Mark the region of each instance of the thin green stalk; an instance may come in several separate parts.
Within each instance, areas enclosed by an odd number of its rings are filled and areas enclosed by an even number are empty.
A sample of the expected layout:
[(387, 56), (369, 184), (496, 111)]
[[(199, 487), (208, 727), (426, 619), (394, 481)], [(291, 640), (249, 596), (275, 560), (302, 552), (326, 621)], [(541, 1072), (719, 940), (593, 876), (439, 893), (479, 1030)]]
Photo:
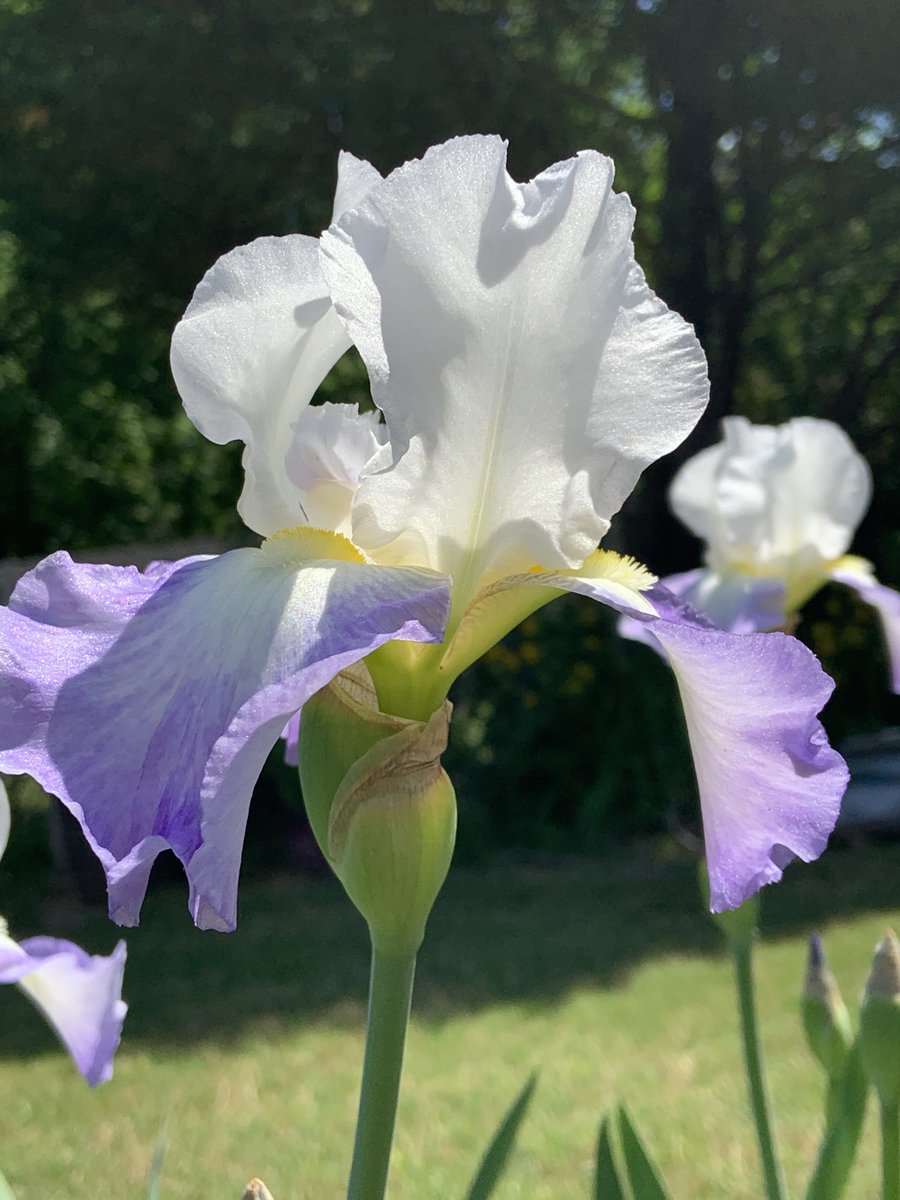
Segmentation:
[(766, 1192), (767, 1200), (785, 1200), (786, 1194), (782, 1173), (775, 1147), (763, 1070), (761, 1050), (758, 1034), (752, 968), (752, 940), (748, 938), (732, 944), (744, 1058), (751, 1108), (756, 1128)]
[(356, 1135), (348, 1191), (348, 1200), (383, 1200), (386, 1188), (415, 968), (415, 954), (405, 955), (390, 954), (378, 949), (373, 942), (366, 1044)]
[(900, 1104), (896, 1103), (880, 1104), (881, 1118), (882, 1160), (882, 1200), (900, 1200)]
[(829, 1077), (826, 1088), (825, 1113), (825, 1124), (826, 1130), (832, 1126), (840, 1111), (840, 1107), (842, 1087), (842, 1076)]

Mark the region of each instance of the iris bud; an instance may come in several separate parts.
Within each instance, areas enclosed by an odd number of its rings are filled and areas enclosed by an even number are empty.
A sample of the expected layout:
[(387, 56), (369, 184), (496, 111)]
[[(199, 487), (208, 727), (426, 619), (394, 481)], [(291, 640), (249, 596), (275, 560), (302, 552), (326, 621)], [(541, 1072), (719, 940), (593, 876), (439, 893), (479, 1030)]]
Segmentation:
[(367, 669), (361, 664), (344, 672), (304, 706), (300, 732), (299, 757), (302, 788), (313, 831), (330, 864), (369, 925), (374, 943), (380, 950), (395, 954), (413, 954), (420, 946), (428, 916), (449, 868), (456, 833), (456, 802), (452, 784), (439, 762), (447, 743), (451, 706), (446, 701), (424, 722), (381, 713)]
[(273, 1200), (271, 1194), (263, 1182), (259, 1178), (255, 1178), (248, 1183), (241, 1200)]
[(809, 942), (809, 952), (805, 982), (801, 1003), (802, 1020), (808, 1046), (825, 1070), (830, 1080), (836, 1080), (840, 1075), (853, 1040), (850, 1016), (841, 996), (837, 983), (827, 964), (819, 935), (812, 935)]
[(860, 1013), (860, 1038), (863, 1067), (869, 1081), (878, 1093), (881, 1104), (887, 1107), (900, 1105), (900, 942), (892, 931), (888, 931), (876, 950)]

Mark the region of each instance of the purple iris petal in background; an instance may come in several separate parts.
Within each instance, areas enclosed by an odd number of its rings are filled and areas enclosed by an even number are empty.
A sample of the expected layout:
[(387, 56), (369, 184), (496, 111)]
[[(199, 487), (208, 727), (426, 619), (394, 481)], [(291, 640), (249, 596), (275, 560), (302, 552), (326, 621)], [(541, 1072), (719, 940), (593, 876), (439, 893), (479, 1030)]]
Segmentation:
[(293, 714), (337, 673), (392, 638), (431, 642), (441, 637), (449, 605), (447, 581), (426, 569), (377, 567), (354, 561), (290, 561), (291, 540), (274, 539), (259, 549), (238, 550), (216, 558), (190, 561), (146, 576), (134, 569), (75, 564), (64, 552), (49, 557), (20, 581), (7, 609), (0, 609), (0, 770), (31, 775), (73, 811), (106, 871), (112, 918), (123, 924), (136, 924), (153, 860), (170, 847), (185, 866), (191, 888), (190, 909), (198, 926), (226, 930), (235, 926), (237, 882), (249, 799), (265, 758)]
[(113, 1058), (120, 1039), (127, 1006), (120, 997), (126, 954), (125, 943), (120, 941), (110, 956), (91, 956), (71, 942), (47, 937), (35, 937), (18, 944), (0, 933), (0, 984), (17, 983), (43, 1013), (58, 1035), (89, 1084), (95, 1086), (110, 1079), (113, 1072)]
[[(742, 634), (776, 629), (785, 622), (784, 606), (785, 586), (781, 580), (771, 578), (727, 577), (718, 576), (704, 568), (699, 568), (663, 578), (659, 585), (695, 609), (695, 616), (702, 612), (712, 626), (729, 632)], [(620, 636), (649, 645), (655, 649), (660, 649), (646, 624), (624, 614), (616, 625)]]
[(878, 613), (882, 626), (888, 651), (892, 681), (892, 690), (900, 695), (900, 592), (879, 583), (873, 578), (865, 576), (854, 570), (844, 570), (839, 568), (831, 571), (831, 578), (854, 589), (863, 601), (873, 607)]
[(764, 884), (776, 882), (794, 857), (810, 862), (822, 853), (836, 821), (849, 776), (843, 758), (831, 748), (817, 716), (835, 686), (811, 652), (797, 640), (780, 633), (735, 635), (722, 632), (660, 584), (643, 594), (655, 607), (658, 617), (644, 615), (611, 596), (601, 581), (572, 577), (567, 583), (560, 575), (553, 584), (598, 599), (646, 625), (647, 637), (656, 640), (675, 673), (682, 699), (700, 795), (713, 912), (736, 907)]

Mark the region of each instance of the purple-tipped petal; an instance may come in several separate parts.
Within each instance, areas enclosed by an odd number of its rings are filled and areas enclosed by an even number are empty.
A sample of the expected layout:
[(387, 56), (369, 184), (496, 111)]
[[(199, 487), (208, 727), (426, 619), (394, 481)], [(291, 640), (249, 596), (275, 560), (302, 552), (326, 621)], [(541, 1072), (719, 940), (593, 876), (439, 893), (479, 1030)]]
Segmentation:
[(336, 674), (392, 638), (430, 642), (441, 637), (449, 604), (447, 580), (423, 569), (378, 567), (356, 561), (295, 561), (289, 537), (147, 576), (133, 569), (74, 564), (65, 553), (49, 557), (19, 583), (8, 608), (0, 610), (0, 770), (30, 774), (74, 812), (107, 873), (111, 917), (123, 924), (136, 924), (153, 860), (170, 847), (185, 865), (191, 888), (190, 908), (197, 925), (223, 930), (234, 928), (240, 857), (250, 795), (265, 758), (294, 713)]
[(762, 886), (780, 880), (785, 866), (796, 857), (809, 862), (825, 851), (849, 777), (843, 758), (831, 748), (817, 715), (833, 691), (833, 683), (807, 648), (786, 634), (730, 634), (662, 620), (653, 627), (676, 675), (684, 709), (700, 792), (713, 912), (736, 907)]
[(121, 996), (126, 950), (125, 941), (120, 941), (110, 956), (90, 955), (72, 942), (48, 937), (29, 938), (19, 944), (0, 931), (0, 984), (17, 983), (41, 1011), (71, 1055), (79, 1070), (91, 1086), (108, 1081), (113, 1073), (113, 1058), (119, 1043), (127, 1007)]
[(733, 634), (713, 628), (708, 620), (659, 584), (641, 594), (656, 609), (656, 618), (617, 598), (603, 581), (553, 574), (552, 585), (592, 597), (647, 625), (648, 636), (655, 638), (675, 672), (682, 700), (701, 799), (712, 912), (736, 907), (765, 884), (777, 881), (794, 857), (808, 862), (822, 853), (836, 821), (849, 776), (844, 760), (829, 744), (817, 716), (834, 688), (811, 651), (795, 639), (780, 633)]
[[(781, 579), (725, 576), (704, 568), (697, 569), (663, 578), (660, 582), (667, 590), (707, 617), (714, 627), (733, 633), (761, 632), (776, 629), (785, 623), (785, 586)], [(616, 626), (620, 636), (659, 648), (647, 624), (623, 615)]]
[(884, 634), (890, 663), (892, 691), (900, 695), (900, 592), (879, 583), (866, 571), (839, 568), (832, 571), (831, 578), (854, 589), (861, 599), (875, 609), (879, 616)]

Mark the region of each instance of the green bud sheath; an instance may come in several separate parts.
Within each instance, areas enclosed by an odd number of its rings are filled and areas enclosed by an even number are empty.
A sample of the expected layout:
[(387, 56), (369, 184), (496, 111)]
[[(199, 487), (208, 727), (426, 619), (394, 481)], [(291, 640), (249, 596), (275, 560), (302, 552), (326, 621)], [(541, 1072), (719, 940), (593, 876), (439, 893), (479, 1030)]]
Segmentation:
[(299, 754), (301, 782), (313, 832), (345, 889), (370, 926), (373, 943), (381, 952), (397, 955), (414, 954), (421, 943), (427, 918), (449, 869), (456, 833), (456, 801), (451, 782), (439, 763), (449, 731), (450, 704), (445, 702), (424, 722), (381, 713), (367, 669), (359, 665), (344, 672), (305, 706), (301, 723)]
[(871, 1084), (876, 1090), (883, 1106), (896, 1108), (900, 1103), (900, 943), (893, 931), (889, 931), (876, 949), (860, 1012), (860, 1040), (864, 1070)]
[(810, 937), (806, 976), (801, 1003), (802, 1020), (808, 1046), (825, 1070), (831, 1081), (839, 1078), (853, 1039), (850, 1016), (841, 996), (837, 983), (828, 966), (818, 934)]

